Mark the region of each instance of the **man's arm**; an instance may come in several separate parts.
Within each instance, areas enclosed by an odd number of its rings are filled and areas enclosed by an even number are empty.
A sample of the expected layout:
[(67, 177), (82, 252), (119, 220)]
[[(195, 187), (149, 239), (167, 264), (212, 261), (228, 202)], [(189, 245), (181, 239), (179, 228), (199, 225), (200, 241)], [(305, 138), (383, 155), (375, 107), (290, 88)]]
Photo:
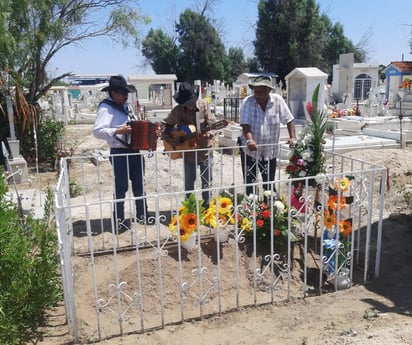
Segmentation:
[(287, 127), (289, 135), (289, 138), (287, 142), (290, 146), (293, 146), (295, 138), (296, 138), (295, 129), (295, 127), (294, 120), (291, 121), (287, 123)]

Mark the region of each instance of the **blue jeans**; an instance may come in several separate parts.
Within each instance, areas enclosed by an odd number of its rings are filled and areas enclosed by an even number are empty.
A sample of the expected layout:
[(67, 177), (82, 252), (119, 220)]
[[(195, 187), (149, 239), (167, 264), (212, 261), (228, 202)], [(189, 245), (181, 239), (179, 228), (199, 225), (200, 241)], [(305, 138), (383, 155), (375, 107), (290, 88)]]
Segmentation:
[[(129, 179), (132, 181), (132, 189), (134, 197), (140, 197), (145, 195), (144, 190), (144, 178), (145, 164), (143, 156), (135, 152), (125, 148), (111, 148), (110, 153), (111, 154), (110, 161), (113, 168), (115, 183), (115, 200), (124, 199), (128, 189)], [(135, 200), (136, 212), (136, 217), (139, 218), (145, 217), (147, 213), (147, 207), (144, 199)], [(125, 218), (124, 213), (124, 201), (118, 201), (115, 206), (114, 215), (114, 219), (120, 219), (122, 222)], [(134, 153), (134, 154), (127, 156), (128, 153)]]
[[(190, 162), (185, 159), (184, 161), (185, 175), (185, 190), (187, 191), (196, 189), (194, 187), (196, 178), (197, 166), (199, 166), (200, 170), (200, 176), (202, 189), (206, 189), (210, 188), (212, 183), (213, 176), (212, 172), (213, 168), (213, 157), (209, 157), (209, 158), (203, 161), (197, 162)], [(210, 201), (210, 190), (203, 190), (202, 193), (203, 205), (209, 206)], [(189, 198), (190, 193), (185, 195)]]

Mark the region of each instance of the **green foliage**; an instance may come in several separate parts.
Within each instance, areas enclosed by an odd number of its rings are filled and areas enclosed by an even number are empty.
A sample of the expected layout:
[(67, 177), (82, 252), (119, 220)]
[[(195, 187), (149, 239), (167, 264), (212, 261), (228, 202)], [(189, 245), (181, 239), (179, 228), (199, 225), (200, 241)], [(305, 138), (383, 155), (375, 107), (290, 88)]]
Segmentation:
[(150, 29), (149, 33), (142, 42), (142, 53), (150, 64), (154, 72), (160, 74), (172, 74), (178, 72), (178, 62), (180, 58), (180, 51), (173, 39), (166, 35), (162, 30), (158, 29), (159, 30)]
[(274, 0), (260, 0), (258, 6), (258, 18), (256, 30), (255, 53), (261, 67), (264, 71), (274, 71), (283, 79), (293, 68), (310, 66), (317, 67), (331, 74), (333, 65), (338, 62), (339, 54), (351, 52), (355, 52), (355, 60), (359, 62), (364, 57), (344, 35), (342, 24), (333, 25), (328, 17), (320, 14), (318, 4), (313, 0), (290, 0), (286, 1)]
[(71, 1), (51, 0), (11, 0), (0, 2), (0, 70), (9, 72), (0, 76), (3, 85), (10, 89), (18, 84), (21, 88), (26, 90), (25, 95), (27, 102), (32, 105), (42, 96), (58, 81), (69, 75), (71, 71), (66, 72), (53, 78), (49, 79), (45, 72), (48, 66), (56, 54), (63, 48), (72, 44), (78, 44), (87, 39), (98, 37), (110, 37), (114, 42), (127, 46), (132, 42), (137, 48), (139, 43), (139, 24), (146, 24), (149, 19), (140, 15), (137, 0), (75, 0)]
[(69, 189), (70, 197), (72, 197), (73, 198), (78, 196), (81, 195), (82, 191), (82, 189), (80, 185), (75, 181), (74, 180), (70, 180), (69, 185)]
[(157, 30), (151, 29), (146, 37), (142, 42), (142, 53), (156, 73), (175, 73), (179, 81), (187, 80), (192, 81), (198, 79), (211, 83), (215, 79), (224, 80), (229, 83), (234, 81), (247, 67), (241, 48), (230, 48), (228, 55), (217, 31), (209, 18), (205, 16), (204, 11), (201, 13), (192, 12), (194, 11), (187, 9), (180, 14), (179, 21), (176, 25), (177, 38), (171, 37), (159, 29)]
[[(63, 138), (65, 127), (64, 122), (59, 120), (54, 120), (49, 117), (45, 117), (37, 124), (37, 139), (38, 161), (41, 163), (50, 163), (51, 167), (54, 168), (56, 160), (56, 143)], [(35, 158), (35, 150), (34, 152), (35, 144), (33, 132), (29, 131), (26, 136), (20, 138), (20, 143), (22, 154), (29, 162), (33, 161)]]
[(185, 53), (181, 55), (180, 66), (180, 70), (185, 72), (186, 79), (191, 81), (198, 79), (212, 83), (214, 79), (223, 79), (225, 68), (225, 58), (226, 54), (224, 46), (215, 28), (205, 16), (187, 9), (180, 14), (179, 21), (176, 25), (176, 30), (178, 34), (181, 51)]
[(28, 218), (23, 221), (19, 216), (15, 205), (7, 199), (4, 193), (4, 181), (0, 179), (0, 323), (0, 343), (6, 345), (25, 344), (39, 336), (35, 331), (44, 323), (45, 311), (55, 305), (61, 298), (60, 278), (57, 270), (58, 266), (57, 253), (58, 248), (55, 228), (51, 227), (43, 220), (36, 220)]

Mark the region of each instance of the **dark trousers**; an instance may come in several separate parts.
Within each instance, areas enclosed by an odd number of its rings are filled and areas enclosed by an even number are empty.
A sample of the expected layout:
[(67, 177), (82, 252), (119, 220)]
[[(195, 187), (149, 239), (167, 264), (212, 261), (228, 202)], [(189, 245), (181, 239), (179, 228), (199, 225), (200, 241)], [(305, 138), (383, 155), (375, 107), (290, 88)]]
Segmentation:
[[(139, 154), (125, 155), (125, 154), (134, 152), (128, 149), (117, 148), (113, 148), (109, 151), (111, 155), (110, 160), (113, 168), (115, 183), (115, 200), (124, 199), (128, 188), (129, 178), (132, 184), (132, 189), (134, 197), (140, 197), (145, 195), (144, 190), (144, 176), (145, 166), (144, 157)], [(135, 201), (136, 211), (136, 217), (140, 219), (144, 218), (147, 213), (147, 207), (144, 199), (139, 199)], [(114, 215), (114, 219), (120, 219), (122, 222), (125, 218), (124, 213), (124, 201), (118, 201), (115, 206)]]
[(275, 191), (274, 185), (272, 190), (270, 182), (273, 182), (275, 178), (276, 168), (276, 158), (269, 160), (257, 160), (247, 155), (244, 149), (240, 148), (241, 163), (244, 180), (247, 185), (246, 188), (246, 195), (254, 194), (258, 195), (258, 186), (249, 185), (257, 182), (258, 178), (259, 171), (262, 177), (263, 185), (263, 189), (266, 191), (270, 190)]
[[(202, 189), (206, 189), (210, 188), (213, 177), (212, 171), (213, 169), (213, 157), (209, 157), (208, 159), (203, 161), (197, 162), (191, 162), (185, 159), (184, 161), (185, 173), (184, 184), (185, 182), (185, 191), (194, 190), (194, 188), (197, 172), (197, 166), (199, 166), (200, 172), (200, 177)], [(208, 206), (210, 202), (210, 190), (203, 190), (202, 193), (202, 198), (204, 202), (204, 206)], [(186, 196), (189, 197), (190, 193)]]

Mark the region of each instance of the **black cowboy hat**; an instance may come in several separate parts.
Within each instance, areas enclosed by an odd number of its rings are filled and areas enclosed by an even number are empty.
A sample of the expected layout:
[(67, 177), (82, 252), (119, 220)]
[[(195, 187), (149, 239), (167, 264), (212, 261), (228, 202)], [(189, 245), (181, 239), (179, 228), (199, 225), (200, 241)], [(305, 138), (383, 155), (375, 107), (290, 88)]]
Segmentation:
[(192, 86), (189, 82), (184, 82), (179, 85), (179, 89), (177, 93), (173, 96), (174, 100), (179, 104), (184, 105), (188, 105), (196, 101), (199, 95), (199, 91), (197, 87)]
[(115, 90), (113, 91), (118, 91), (122, 90), (128, 92), (136, 92), (136, 88), (132, 85), (128, 85), (124, 77), (119, 75), (117, 76), (111, 76), (109, 80), (109, 86), (104, 87), (101, 91), (110, 91)]

